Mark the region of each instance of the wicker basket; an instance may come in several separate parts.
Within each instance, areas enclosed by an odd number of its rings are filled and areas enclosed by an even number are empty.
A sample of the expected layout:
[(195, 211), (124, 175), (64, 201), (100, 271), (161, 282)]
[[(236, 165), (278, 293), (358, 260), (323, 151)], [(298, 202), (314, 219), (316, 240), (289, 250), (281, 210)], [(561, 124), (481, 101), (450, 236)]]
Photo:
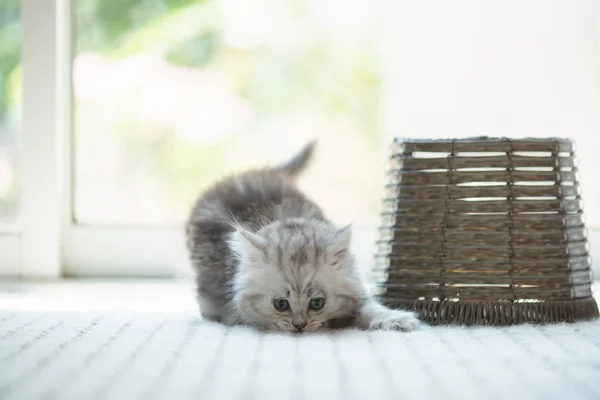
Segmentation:
[(583, 320), (598, 317), (598, 309), (591, 290), (592, 276), (578, 187), (572, 141), (562, 139), (530, 139), (482, 138), (455, 140), (398, 140), (393, 141), (376, 258), (377, 281), (383, 301), (391, 306), (416, 310), (431, 324), (448, 323), (504, 325), (527, 322), (536, 323)]

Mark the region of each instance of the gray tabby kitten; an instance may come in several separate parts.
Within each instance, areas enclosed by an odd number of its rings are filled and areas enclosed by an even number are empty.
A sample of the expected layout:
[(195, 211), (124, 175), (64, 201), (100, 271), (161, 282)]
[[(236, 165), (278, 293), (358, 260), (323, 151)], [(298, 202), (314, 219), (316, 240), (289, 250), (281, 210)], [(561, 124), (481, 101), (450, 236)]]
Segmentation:
[(207, 190), (195, 204), (186, 228), (188, 247), (197, 278), (198, 301), (204, 318), (230, 325), (247, 324), (262, 330), (305, 332), (344, 327), (409, 331), (419, 327), (419, 321), (412, 312), (389, 309), (368, 296), (358, 274), (354, 259), (349, 249), (351, 238), (351, 227), (336, 229), (324, 216), (320, 208), (296, 188), (294, 178), (303, 170), (313, 153), (315, 143), (311, 143), (288, 162), (277, 167), (255, 170), (224, 179)]

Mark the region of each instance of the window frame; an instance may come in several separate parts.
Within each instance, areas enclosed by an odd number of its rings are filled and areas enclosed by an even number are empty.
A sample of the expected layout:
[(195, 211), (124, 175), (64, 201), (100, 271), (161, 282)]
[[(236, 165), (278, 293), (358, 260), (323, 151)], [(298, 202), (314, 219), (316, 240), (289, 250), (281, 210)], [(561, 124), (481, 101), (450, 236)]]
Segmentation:
[(17, 232), (0, 235), (0, 273), (5, 276), (41, 278), (55, 278), (60, 276), (60, 209), (60, 177), (59, 168), (60, 155), (57, 138), (64, 127), (60, 118), (64, 103), (60, 87), (66, 85), (65, 74), (56, 74), (64, 64), (62, 58), (66, 49), (60, 42), (67, 38), (64, 22), (65, 1), (57, 0), (42, 1), (32, 0), (21, 0), (22, 39), (21, 44), (21, 62), (23, 71), (22, 124), (20, 135), (21, 149), (18, 167), (22, 178), (19, 225)]

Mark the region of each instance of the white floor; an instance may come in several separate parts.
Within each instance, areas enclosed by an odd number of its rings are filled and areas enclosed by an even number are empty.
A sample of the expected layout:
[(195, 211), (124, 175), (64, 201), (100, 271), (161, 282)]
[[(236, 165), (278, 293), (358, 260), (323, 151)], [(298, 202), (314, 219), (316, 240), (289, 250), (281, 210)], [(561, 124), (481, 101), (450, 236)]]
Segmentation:
[(0, 283), (0, 399), (295, 399), (545, 399), (600, 399), (600, 321), (569, 325), (470, 328), (450, 327), (426, 328), (414, 333), (399, 333), (346, 331), (333, 334), (294, 336), (275, 334), (261, 335), (244, 328), (227, 329), (198, 319), (191, 286), (180, 282), (72, 282), (51, 284)]

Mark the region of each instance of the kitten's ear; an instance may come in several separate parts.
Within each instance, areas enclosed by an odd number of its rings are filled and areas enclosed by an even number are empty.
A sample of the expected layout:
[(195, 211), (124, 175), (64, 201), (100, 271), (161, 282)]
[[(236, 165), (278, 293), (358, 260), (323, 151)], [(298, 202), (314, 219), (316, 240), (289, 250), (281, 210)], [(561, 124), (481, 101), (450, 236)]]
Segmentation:
[(327, 249), (332, 258), (332, 265), (337, 268), (339, 268), (348, 255), (349, 250), (351, 241), (351, 237), (352, 229), (351, 225), (347, 225), (334, 233), (331, 243), (328, 245)]
[(231, 235), (229, 241), (229, 246), (232, 251), (240, 257), (244, 259), (256, 260), (259, 257), (264, 257), (266, 250), (266, 240), (262, 237), (247, 230), (241, 227), (237, 227), (235, 231)]

